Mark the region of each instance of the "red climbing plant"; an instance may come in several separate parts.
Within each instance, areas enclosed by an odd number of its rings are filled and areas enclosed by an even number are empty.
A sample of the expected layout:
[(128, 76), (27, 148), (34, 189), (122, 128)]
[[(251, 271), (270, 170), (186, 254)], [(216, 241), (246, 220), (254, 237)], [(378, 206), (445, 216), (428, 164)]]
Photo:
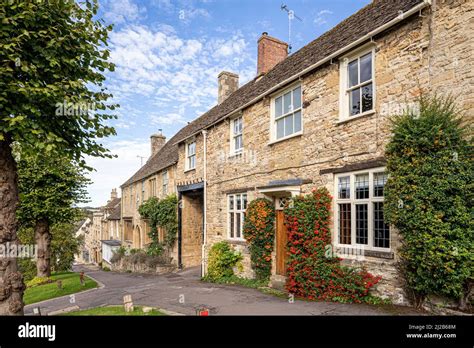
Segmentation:
[(251, 256), (251, 262), (257, 279), (261, 280), (265, 280), (269, 279), (271, 272), (271, 255), (273, 250), (274, 244), (275, 226), (274, 228), (275, 218), (275, 211), (274, 206), (271, 201), (263, 198), (259, 198), (252, 201), (247, 208), (246, 213), (243, 232), (246, 240), (249, 245), (249, 249)]
[(298, 297), (303, 297), (312, 300), (326, 300), (338, 302), (364, 302), (369, 299), (369, 290), (382, 278), (374, 276), (363, 269), (347, 267), (341, 264), (341, 259), (327, 253), (327, 249), (331, 244), (330, 222), (331, 218), (331, 204), (332, 198), (326, 188), (314, 189), (310, 195), (295, 197), (292, 203), (285, 207), (285, 219), (288, 231), (288, 248), (289, 258), (287, 270), (287, 280), (286, 287), (288, 292)]

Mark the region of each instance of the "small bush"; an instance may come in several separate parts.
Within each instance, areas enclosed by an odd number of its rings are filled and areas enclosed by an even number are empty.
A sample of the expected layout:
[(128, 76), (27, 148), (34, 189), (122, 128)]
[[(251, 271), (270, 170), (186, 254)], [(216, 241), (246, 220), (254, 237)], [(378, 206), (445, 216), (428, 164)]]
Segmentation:
[(213, 245), (209, 253), (207, 273), (203, 280), (210, 281), (220, 281), (223, 279), (229, 278), (234, 275), (233, 268), (242, 258), (241, 254), (234, 251), (228, 243), (224, 241), (225, 242), (220, 242)]
[(29, 288), (53, 282), (52, 278), (50, 277), (34, 277), (34, 278), (26, 283), (27, 288)]
[(108, 272), (112, 270), (107, 266), (105, 266), (101, 269), (106, 272)]

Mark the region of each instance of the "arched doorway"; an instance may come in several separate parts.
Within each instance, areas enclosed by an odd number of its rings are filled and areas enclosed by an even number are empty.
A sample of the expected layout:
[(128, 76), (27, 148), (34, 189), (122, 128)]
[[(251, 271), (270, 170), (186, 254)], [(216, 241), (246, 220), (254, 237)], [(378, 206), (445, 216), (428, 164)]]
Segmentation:
[(134, 249), (138, 249), (142, 248), (142, 241), (141, 230), (140, 226), (136, 225), (134, 230), (133, 237), (133, 247)]

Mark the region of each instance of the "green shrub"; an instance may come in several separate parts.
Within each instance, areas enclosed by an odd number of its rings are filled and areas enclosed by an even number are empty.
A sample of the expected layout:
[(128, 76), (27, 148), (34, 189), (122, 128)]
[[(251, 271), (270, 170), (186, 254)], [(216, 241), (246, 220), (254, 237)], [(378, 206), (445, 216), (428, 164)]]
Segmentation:
[(402, 240), (400, 251), (400, 269), (406, 284), (406, 292), (416, 307), (421, 306), (426, 296), (433, 294), (449, 297), (466, 303), (468, 290), (473, 281), (474, 239), (474, 211), (473, 207), (474, 191), (472, 139), (467, 140), (467, 132), (461, 125), (461, 120), (451, 98), (429, 98), (421, 97), (419, 113), (409, 109), (405, 114), (393, 118), (393, 134), (386, 151), (389, 177), (385, 191), (385, 219), (399, 230)]
[(27, 288), (29, 288), (45, 284), (53, 282), (53, 281), (51, 277), (34, 277), (34, 278), (26, 283)]
[(234, 251), (231, 247), (228, 242), (223, 241), (215, 244), (211, 248), (209, 253), (208, 262), (208, 268), (206, 276), (205, 275), (204, 280), (209, 281), (220, 281), (224, 279), (232, 277), (234, 275), (233, 268), (242, 258), (241, 254)]
[(37, 271), (36, 263), (30, 259), (24, 258), (18, 259), (18, 263), (19, 269), (23, 276), (23, 281), (24, 279), (25, 283), (30, 281), (31, 280), (36, 277)]

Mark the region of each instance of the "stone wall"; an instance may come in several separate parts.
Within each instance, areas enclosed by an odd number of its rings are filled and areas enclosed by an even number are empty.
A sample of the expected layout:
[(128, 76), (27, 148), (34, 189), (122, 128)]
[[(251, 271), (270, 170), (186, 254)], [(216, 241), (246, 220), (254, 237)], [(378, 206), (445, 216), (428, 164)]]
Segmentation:
[[(472, 124), (474, 99), (473, 44), (473, 1), (434, 1), (433, 7), (425, 10), (384, 33), (373, 38), (375, 51), (375, 113), (340, 123), (339, 112), (339, 63), (335, 61), (305, 76), (301, 82), (303, 93), (303, 135), (276, 143), (270, 143), (270, 98), (266, 98), (243, 110), (243, 130), (244, 152), (238, 156), (229, 157), (230, 147), (229, 122), (225, 121), (209, 130), (207, 148), (208, 167), (207, 174), (207, 253), (213, 243), (227, 239), (227, 204), (226, 194), (230, 192), (247, 192), (250, 200), (262, 195), (256, 187), (268, 185), (269, 181), (297, 178), (307, 179), (311, 182), (300, 186), (300, 192), (306, 194), (316, 187), (325, 186), (334, 194), (334, 174), (320, 174), (321, 170), (382, 158), (390, 135), (389, 116), (402, 112), (407, 106), (411, 106), (422, 91), (444, 94), (452, 92), (460, 95), (458, 101), (465, 114), (465, 121)], [(377, 287), (377, 293), (384, 297), (389, 297), (397, 303), (406, 303), (396, 271), (398, 235), (392, 228), (391, 237), (391, 250), (393, 258), (366, 256), (363, 261), (349, 260), (344, 262), (364, 266), (377, 275), (382, 275), (383, 279)], [(246, 244), (231, 242), (235, 248), (244, 254), (244, 276), (252, 276)], [(180, 163), (185, 156), (180, 147)], [(183, 169), (178, 165), (178, 174)]]
[(203, 207), (202, 196), (191, 196), (183, 195), (182, 202), (182, 263), (184, 267), (201, 266), (203, 223)]
[[(155, 180), (156, 184), (156, 197), (162, 199), (171, 194), (176, 193), (176, 164), (167, 168), (168, 174), (168, 191), (164, 192), (162, 171), (155, 173), (151, 176), (144, 179), (145, 185), (144, 184), (145, 192), (143, 199), (141, 193), (142, 185), (141, 181), (122, 187), (122, 208), (121, 233), (120, 233), (122, 245), (128, 248), (144, 249), (151, 242), (151, 238), (147, 235), (150, 230), (148, 222), (142, 219), (138, 211), (139, 206), (145, 201), (153, 196), (151, 191), (150, 180)], [(177, 244), (169, 252), (173, 262), (177, 264)], [(130, 194), (132, 192), (132, 198)]]

